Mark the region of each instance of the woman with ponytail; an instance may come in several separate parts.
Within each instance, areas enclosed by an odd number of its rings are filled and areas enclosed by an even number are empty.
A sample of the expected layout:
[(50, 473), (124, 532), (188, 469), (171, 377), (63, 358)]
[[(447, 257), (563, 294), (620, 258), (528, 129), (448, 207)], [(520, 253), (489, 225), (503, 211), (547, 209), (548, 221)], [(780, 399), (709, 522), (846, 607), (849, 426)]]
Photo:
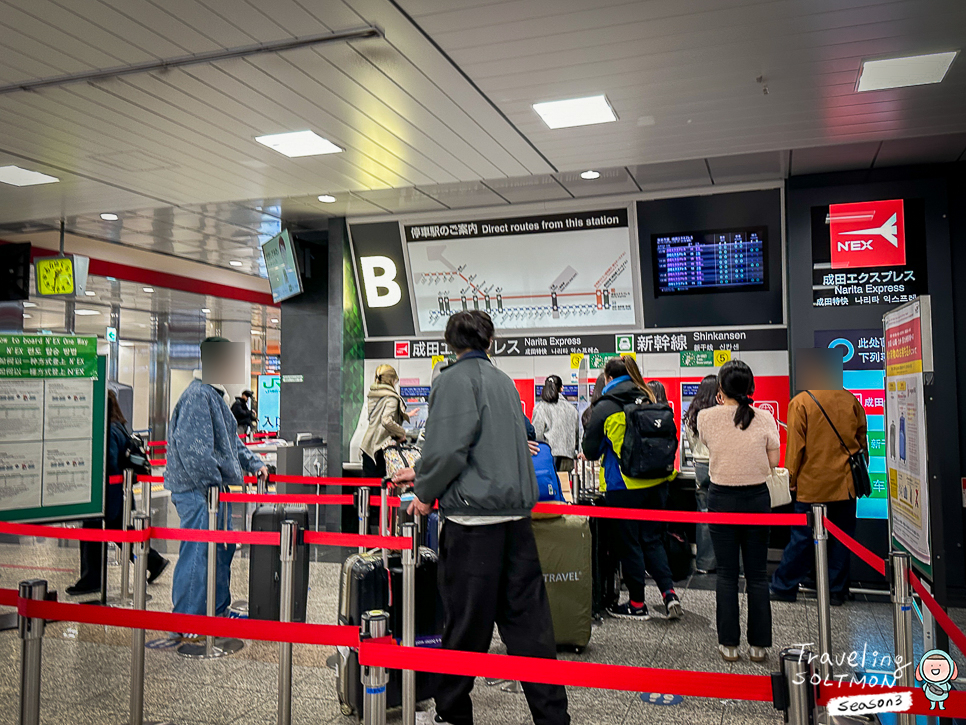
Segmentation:
[[(723, 366), (718, 375), (717, 406), (699, 411), (697, 419), (698, 434), (709, 450), (710, 485), (708, 496), (708, 511), (716, 513), (770, 513), (770, 498), (765, 481), (771, 469), (780, 464), (780, 439), (776, 421), (768, 411), (753, 408), (755, 385), (753, 372), (747, 364), (734, 359)], [(767, 558), (769, 527), (758, 525), (710, 524), (710, 531), (717, 564), (716, 600), (717, 606), (716, 618), (720, 654), (728, 662), (737, 660), (740, 634), (738, 587), (739, 557), (743, 565), (748, 599), (747, 639), (750, 646), (749, 658), (756, 662), (765, 661), (772, 639)]]

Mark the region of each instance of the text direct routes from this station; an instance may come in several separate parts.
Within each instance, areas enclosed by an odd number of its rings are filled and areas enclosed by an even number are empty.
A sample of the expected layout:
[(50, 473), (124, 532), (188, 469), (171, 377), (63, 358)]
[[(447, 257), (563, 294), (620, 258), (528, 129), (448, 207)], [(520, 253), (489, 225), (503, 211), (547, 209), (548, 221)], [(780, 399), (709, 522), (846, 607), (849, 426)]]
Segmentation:
[[(655, 353), (678, 353), (688, 351), (783, 351), (788, 349), (787, 330), (782, 327), (744, 330), (702, 330), (614, 334), (569, 335), (499, 336), (494, 340), (490, 353), (495, 356), (546, 356), (599, 353), (616, 355), (618, 346), (628, 338), (633, 338), (634, 349), (621, 351), (646, 354)], [(439, 339), (400, 339), (402, 340), (368, 341), (364, 344), (367, 359), (429, 359), (439, 356), (449, 356), (455, 354), (444, 341)]]

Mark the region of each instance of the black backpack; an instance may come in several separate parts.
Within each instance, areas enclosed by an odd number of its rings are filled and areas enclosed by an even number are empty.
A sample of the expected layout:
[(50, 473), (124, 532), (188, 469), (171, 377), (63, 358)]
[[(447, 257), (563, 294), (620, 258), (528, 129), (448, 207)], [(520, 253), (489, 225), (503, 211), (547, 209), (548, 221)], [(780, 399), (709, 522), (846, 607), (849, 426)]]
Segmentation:
[(146, 445), (141, 437), (136, 434), (129, 434), (125, 431), (126, 442), (125, 447), (121, 454), (121, 467), (125, 470), (130, 469), (134, 471), (135, 475), (151, 475), (152, 471)]
[(642, 395), (633, 403), (624, 406), (625, 430), (620, 459), (620, 469), (626, 477), (641, 479), (655, 479), (667, 477), (674, 471), (678, 447), (678, 437), (672, 409), (667, 404), (651, 403)]

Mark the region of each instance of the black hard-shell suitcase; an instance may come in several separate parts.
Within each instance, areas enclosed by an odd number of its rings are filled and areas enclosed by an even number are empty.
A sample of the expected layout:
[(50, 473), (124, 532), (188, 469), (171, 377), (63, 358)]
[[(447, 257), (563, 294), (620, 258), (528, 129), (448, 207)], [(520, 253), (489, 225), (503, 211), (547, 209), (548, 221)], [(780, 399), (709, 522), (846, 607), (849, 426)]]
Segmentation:
[[(390, 612), (390, 634), (399, 641), (402, 635), (401, 607), (397, 605), (402, 600), (402, 561), (399, 552), (388, 555), (389, 573), (387, 578), (381, 549), (363, 554), (352, 554), (343, 562), (340, 584), (339, 609), (338, 620), (340, 625), (360, 626), (363, 612), (380, 609)], [(421, 548), (416, 573), (416, 646), (438, 646), (441, 640), (443, 617), (437, 582), (437, 554), (429, 548)], [(357, 650), (339, 646), (337, 664), (337, 691), (344, 715), (355, 714), (362, 719), (362, 682)], [(387, 708), (400, 707), (402, 702), (401, 671), (390, 669), (387, 690)], [(416, 673), (416, 700), (422, 700), (433, 696), (433, 676), (427, 673)], [(392, 604), (389, 597), (390, 585), (392, 590)]]
[[(280, 617), (280, 550), (278, 546), (252, 545), (250, 550), (249, 573), (249, 618), (278, 621)], [(252, 519), (252, 531), (280, 532), (283, 520), (292, 520), (297, 523), (300, 531), (304, 531), (308, 526), (308, 508), (303, 505), (261, 504), (255, 509)], [(305, 622), (309, 575), (309, 558), (306, 545), (298, 545), (295, 552), (293, 598), (293, 622)]]
[[(602, 618), (608, 607), (618, 604), (620, 592), (620, 584), (618, 568), (619, 562), (616, 553), (612, 520), (591, 516), (589, 523), (591, 534), (593, 589), (592, 594), (592, 605), (594, 618)], [(591, 506), (605, 506), (603, 495), (584, 494), (578, 500), (578, 505)]]

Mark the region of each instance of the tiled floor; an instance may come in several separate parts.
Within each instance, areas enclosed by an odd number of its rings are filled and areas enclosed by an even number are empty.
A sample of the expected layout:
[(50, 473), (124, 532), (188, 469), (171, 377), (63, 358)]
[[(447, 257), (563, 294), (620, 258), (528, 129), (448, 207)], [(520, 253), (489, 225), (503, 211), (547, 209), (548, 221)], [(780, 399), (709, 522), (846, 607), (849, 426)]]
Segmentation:
[[(768, 675), (777, 665), (778, 648), (817, 640), (815, 601), (800, 597), (798, 603), (773, 603), (775, 647), (767, 664), (751, 664), (745, 651), (739, 663), (726, 664), (716, 654), (713, 577), (695, 577), (677, 587), (687, 612), (680, 622), (671, 622), (657, 614), (657, 591), (649, 589), (654, 619), (643, 623), (610, 619), (595, 630), (591, 644), (582, 655), (565, 655), (568, 659), (650, 667)], [(233, 657), (209, 661), (188, 661), (169, 650), (146, 650), (145, 718), (182, 723), (276, 723), (277, 645), (253, 641)], [(59, 622), (47, 627), (43, 658), (42, 723), (127, 723), (131, 631)], [(780, 715), (767, 703), (689, 698), (675, 706), (646, 705), (636, 693), (571, 688), (568, 695), (574, 723), (780, 723)], [(300, 724), (355, 723), (354, 718), (343, 718), (336, 695), (334, 672), (325, 666), (332, 649), (297, 645), (295, 651), (293, 721)], [(0, 541), (0, 587), (14, 588), (20, 579), (44, 577), (60, 592), (76, 579), (77, 551), (45, 540)], [(852, 602), (833, 610), (833, 648), (837, 653), (867, 650), (868, 669), (872, 669), (873, 654), (891, 650), (891, 615), (888, 603)], [(474, 695), (477, 722), (515, 725), (530, 722), (524, 696), (488, 687), (479, 679)], [(20, 644), (15, 631), (0, 632), (0, 725), (17, 722)], [(317, 623), (335, 623), (339, 564), (320, 561), (311, 565), (308, 620)], [(149, 590), (153, 597), (148, 609), (170, 610), (171, 569)], [(233, 593), (239, 598), (247, 595), (248, 560), (237, 555), (233, 569)], [(118, 591), (119, 568), (110, 569), (112, 591)], [(660, 682), (642, 683), (641, 690), (660, 691)], [(148, 640), (164, 639), (166, 632), (148, 632)], [(957, 610), (953, 616), (962, 623), (966, 614)], [(389, 721), (399, 721), (399, 713), (390, 713)], [(333, 551), (321, 558), (338, 558)]]

